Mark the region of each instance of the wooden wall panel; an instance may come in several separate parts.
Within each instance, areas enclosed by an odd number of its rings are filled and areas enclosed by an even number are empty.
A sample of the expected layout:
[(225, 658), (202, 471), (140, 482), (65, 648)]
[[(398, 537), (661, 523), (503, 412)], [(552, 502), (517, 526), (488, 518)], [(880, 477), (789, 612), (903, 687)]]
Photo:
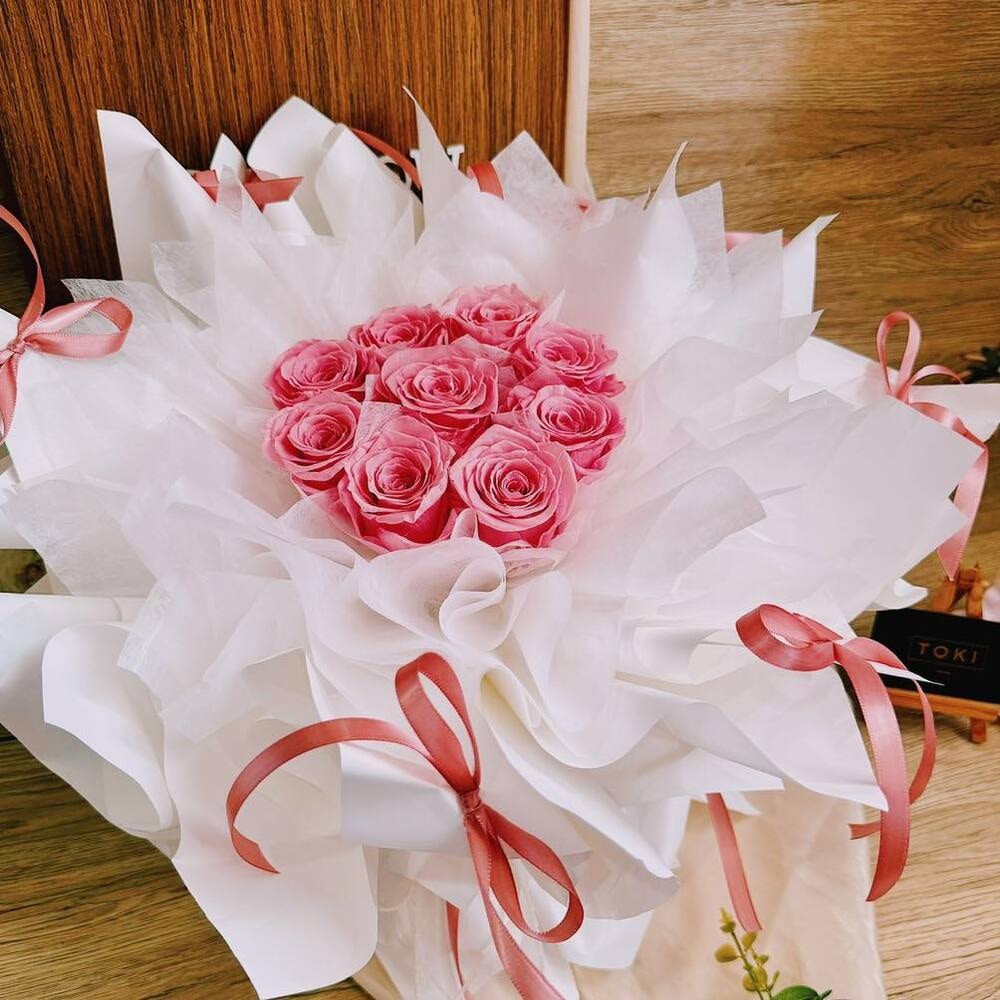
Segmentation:
[(378, 134), (406, 150), (415, 140), (412, 111), (401, 87), (410, 85), (448, 142), (463, 142), (472, 157), (488, 156), (522, 129), (529, 129), (557, 163), (561, 162), (565, 98), (568, 0), (269, 0), (255, 4), (226, 0), (5, 0), (0, 25), (0, 124), (16, 198), (38, 244), (49, 275), (106, 276), (117, 271), (94, 112), (103, 107), (138, 115), (185, 166), (205, 166), (222, 130), (244, 149), (267, 116), (292, 93), (305, 98), (333, 117)]
[[(1000, 5), (967, 0), (714, 0), (593, 0), (588, 164), (600, 194), (637, 194), (656, 184), (680, 142), (690, 140), (679, 171), (682, 191), (722, 179), (730, 229), (795, 231), (821, 213), (841, 213), (821, 238), (817, 303), (826, 310), (819, 333), (872, 356), (876, 323), (889, 308), (905, 307), (919, 317), (925, 334), (921, 360), (964, 367), (963, 354), (1000, 338)], [(877, 905), (880, 942), (889, 1000), (982, 1000), (1000, 996), (1000, 912), (994, 900), (1000, 835), (996, 822), (995, 780), (1000, 732), (992, 726), (988, 743), (976, 747), (965, 739), (966, 722), (940, 717), (938, 772), (915, 811), (910, 861), (902, 882)], [(1000, 574), (1000, 440), (994, 438), (989, 481), (967, 554), (996, 579)], [(933, 586), (941, 575), (933, 555), (907, 576), (918, 585)], [(919, 716), (905, 711), (901, 715), (911, 760), (918, 746)]]
[(591, 173), (601, 194), (637, 193), (656, 183), (681, 140), (691, 140), (680, 167), (680, 183), (685, 190), (722, 179), (730, 229), (798, 229), (817, 215), (836, 212), (841, 216), (822, 237), (817, 304), (826, 309), (820, 332), (868, 352), (879, 317), (893, 307), (909, 308), (924, 324), (926, 358), (954, 360), (963, 351), (1000, 341), (1000, 4), (964, 0), (799, 0), (593, 0), (589, 148)]

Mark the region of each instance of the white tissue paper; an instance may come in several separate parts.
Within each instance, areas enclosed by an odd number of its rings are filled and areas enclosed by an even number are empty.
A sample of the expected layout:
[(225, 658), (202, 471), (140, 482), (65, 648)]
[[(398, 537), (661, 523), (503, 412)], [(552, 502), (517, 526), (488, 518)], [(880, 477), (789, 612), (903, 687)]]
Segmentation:
[[(135, 326), (119, 354), (82, 365), (34, 355), (23, 365), (18, 417), (8, 441), (14, 467), (0, 472), (0, 537), (39, 549), (63, 592), (0, 600), (0, 721), (113, 822), (169, 853), (185, 883), (230, 945), (263, 998), (316, 989), (351, 975), (377, 955), (405, 998), (459, 998), (442, 902), (461, 907), (461, 962), (472, 995), (497, 996), (502, 984), (454, 795), (419, 757), (360, 744), (310, 755), (269, 778), (240, 821), (282, 872), (273, 876), (246, 865), (231, 848), (224, 802), (232, 779), (257, 752), (291, 730), (329, 717), (370, 716), (405, 725), (392, 687), (396, 668), (428, 650), (443, 654), (460, 676), (483, 759), (483, 800), (554, 848), (571, 872), (588, 915), (578, 936), (550, 947), (514, 936), (563, 996), (578, 997), (573, 966), (612, 970), (631, 965), (654, 911), (674, 895), (690, 805), (717, 791), (739, 804), (744, 794), (793, 786), (852, 803), (884, 806), (850, 703), (834, 671), (794, 674), (764, 665), (738, 642), (733, 623), (760, 602), (781, 603), (849, 635), (847, 622), (873, 603), (894, 607), (920, 596), (898, 579), (963, 524), (948, 496), (978, 454), (974, 445), (884, 394), (872, 363), (814, 337), (813, 279), (820, 219), (784, 246), (778, 233), (758, 237), (726, 253), (721, 188), (678, 196), (672, 167), (651, 199), (581, 205), (526, 135), (494, 160), (506, 197), (486, 195), (452, 165), (424, 114), (418, 112), (423, 203), (347, 129), (294, 98), (265, 125), (246, 158), (224, 140), (213, 164), (221, 179), (217, 204), (134, 118), (101, 111), (100, 124), (123, 282), (74, 281), (75, 296), (116, 295), (134, 310)], [(571, 545), (524, 569), (476, 537), (455, 537), (416, 549), (378, 554), (346, 541), (261, 453), (262, 428), (272, 406), (262, 384), (278, 352), (305, 338), (335, 338), (392, 302), (437, 303), (455, 287), (513, 283), (550, 303), (553, 318), (603, 332), (617, 352), (628, 432), (603, 477), (580, 495)], [(919, 396), (947, 404), (979, 435), (991, 434), (1000, 411), (998, 387), (919, 389)], [(291, 202), (258, 210), (238, 183), (248, 166), (264, 174), (304, 177)], [(563, 904), (520, 870), (528, 913), (544, 924)]]

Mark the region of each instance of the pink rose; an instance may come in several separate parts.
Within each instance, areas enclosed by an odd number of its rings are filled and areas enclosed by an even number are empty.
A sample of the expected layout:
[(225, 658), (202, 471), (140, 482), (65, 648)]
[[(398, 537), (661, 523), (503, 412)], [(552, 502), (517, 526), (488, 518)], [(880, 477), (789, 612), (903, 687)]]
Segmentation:
[(395, 306), (378, 312), (363, 324), (352, 327), (347, 334), (349, 340), (363, 347), (377, 351), (383, 357), (401, 349), (426, 347), (445, 343), (448, 338), (448, 327), (444, 319), (437, 310), (429, 306)]
[(288, 473), (296, 484), (307, 491), (328, 489), (339, 474), (346, 459), (353, 447), (361, 406), (358, 401), (344, 393), (330, 390), (278, 411), (269, 421), (265, 429), (264, 450), (267, 457), (276, 465)]
[(295, 404), (326, 390), (338, 390), (363, 399), (366, 377), (379, 371), (379, 358), (375, 352), (346, 340), (323, 340), (313, 339), (299, 342), (280, 355), (265, 384), (278, 408)]
[(614, 395), (624, 390), (624, 386), (610, 371), (618, 353), (608, 347), (602, 335), (556, 323), (549, 323), (532, 329), (518, 347), (514, 357), (525, 374), (541, 373), (548, 382), (554, 378), (563, 383), (606, 395)]
[(407, 412), (418, 415), (452, 443), (461, 444), (480, 430), (499, 405), (499, 367), (495, 360), (481, 353), (483, 349), (474, 344), (470, 347), (455, 344), (444, 346), (398, 351), (385, 360), (376, 390), (376, 398), (397, 403)]
[(537, 320), (541, 309), (541, 303), (529, 297), (515, 285), (508, 285), (454, 290), (442, 307), (448, 314), (452, 329), (452, 340), (467, 335), (482, 343), (509, 349), (524, 337)]
[(324, 503), (333, 516), (355, 537), (380, 549), (392, 550), (435, 541), (447, 533), (453, 520), (448, 487), (448, 469), (455, 451), (427, 425), (414, 417), (398, 415), (388, 420), (357, 447), (347, 460), (336, 490), (324, 495)]
[(500, 419), (514, 426), (521, 426), (530, 434), (558, 443), (566, 449), (580, 481), (592, 479), (605, 468), (612, 452), (625, 435), (625, 423), (618, 409), (607, 397), (560, 384), (549, 384), (532, 391), (519, 386), (511, 395), (511, 401), (519, 408)]
[(451, 481), (460, 506), (469, 508), (477, 516), (480, 537), (489, 544), (525, 543), (532, 546), (545, 546), (561, 531), (570, 515), (577, 487), (574, 469), (566, 450), (558, 444), (537, 439), (510, 427), (495, 425), (487, 429), (455, 463), (451, 471)]

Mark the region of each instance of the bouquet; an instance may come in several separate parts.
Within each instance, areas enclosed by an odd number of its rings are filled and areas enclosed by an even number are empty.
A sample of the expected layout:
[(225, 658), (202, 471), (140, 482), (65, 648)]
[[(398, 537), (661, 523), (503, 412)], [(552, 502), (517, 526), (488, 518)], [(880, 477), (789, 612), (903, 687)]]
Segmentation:
[[(814, 337), (813, 287), (819, 220), (795, 237), (725, 233), (720, 187), (677, 195), (677, 158), (648, 198), (600, 200), (568, 189), (527, 134), (466, 175), (454, 166), (419, 108), (419, 166), (294, 99), (268, 120), (244, 159), (224, 138), (208, 171), (188, 172), (134, 118), (102, 111), (100, 121), (123, 282), (69, 281), (76, 303), (44, 313), (41, 281), (23, 317), (1, 317), (0, 412), (13, 465), (2, 474), (4, 527), (45, 556), (45, 590), (0, 603), (0, 721), (110, 820), (163, 850), (265, 998), (314, 989), (350, 976), (377, 955), (403, 997), (577, 997), (572, 967), (627, 968), (654, 913), (677, 888), (676, 859), (690, 810), (708, 804), (738, 918), (749, 933), (760, 927), (729, 811), (753, 812), (747, 794), (795, 785), (883, 811), (856, 835), (881, 834), (871, 898), (889, 889), (905, 863), (910, 811), (933, 766), (933, 723), (925, 705), (926, 747), (912, 784), (880, 672), (906, 672), (885, 648), (852, 636), (848, 622), (870, 605), (902, 606), (922, 596), (900, 576), (935, 547), (955, 573), (983, 483), (986, 439), (1000, 412), (996, 386), (916, 385), (917, 326), (899, 313), (879, 327), (880, 366)], [(855, 688), (876, 752), (872, 767), (835, 663)], [(888, 367), (889, 336), (902, 321), (911, 324), (901, 372)]]

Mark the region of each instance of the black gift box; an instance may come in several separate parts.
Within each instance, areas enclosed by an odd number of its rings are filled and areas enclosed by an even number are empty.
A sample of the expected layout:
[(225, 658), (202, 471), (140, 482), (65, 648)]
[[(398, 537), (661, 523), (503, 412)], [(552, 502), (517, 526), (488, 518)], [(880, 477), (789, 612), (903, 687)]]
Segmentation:
[[(877, 612), (871, 637), (886, 646), (898, 656), (909, 670), (934, 683), (926, 686), (927, 693), (996, 704), (1000, 704), (1000, 623), (942, 613), (911, 609)], [(887, 686), (912, 690), (912, 684), (904, 679), (882, 675)]]

